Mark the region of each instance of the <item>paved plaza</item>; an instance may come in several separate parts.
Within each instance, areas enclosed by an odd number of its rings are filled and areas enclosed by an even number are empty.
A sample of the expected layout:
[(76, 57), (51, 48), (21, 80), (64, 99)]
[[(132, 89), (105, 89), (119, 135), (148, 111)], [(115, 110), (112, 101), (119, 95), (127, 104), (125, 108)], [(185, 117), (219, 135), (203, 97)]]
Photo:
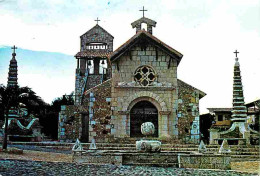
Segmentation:
[(72, 163), (54, 162), (56, 163), (50, 162), (29, 161), (15, 160), (6, 160), (2, 159), (0, 162), (0, 174), (4, 176), (28, 175), (34, 176), (51, 175), (101, 175), (105, 176), (108, 175), (114, 176), (121, 175), (151, 175), (164, 176), (174, 175), (183, 176), (188, 175), (211, 176), (239, 176), (254, 175), (258, 174), (249, 174), (233, 171), (204, 170), (190, 169), (169, 168), (155, 167), (128, 166), (101, 165), (97, 166), (98, 165), (85, 165)]

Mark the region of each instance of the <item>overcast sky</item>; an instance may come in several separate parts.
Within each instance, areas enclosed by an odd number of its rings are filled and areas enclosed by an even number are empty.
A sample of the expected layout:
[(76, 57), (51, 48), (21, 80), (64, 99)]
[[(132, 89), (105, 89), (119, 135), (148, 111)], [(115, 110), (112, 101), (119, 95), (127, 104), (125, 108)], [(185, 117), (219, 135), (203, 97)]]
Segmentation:
[[(158, 22), (153, 34), (157, 37), (184, 55), (184, 56), (178, 68), (178, 78), (207, 93), (207, 96), (200, 100), (201, 112), (206, 112), (207, 107), (232, 107), (232, 89), (233, 69), (235, 58), (234, 51), (237, 49), (240, 53), (238, 54), (241, 67), (244, 89), (245, 101), (248, 102), (260, 98), (260, 56), (259, 52), (260, 40), (260, 0), (254, 0), (138, 0), (69, 0), (0, 0), (0, 45), (16, 45), (21, 48), (43, 51), (59, 52), (71, 55), (75, 55), (79, 50), (79, 36), (91, 28), (97, 23), (93, 20), (98, 17), (102, 20), (98, 23), (115, 37), (114, 42), (114, 50), (136, 33), (131, 27), (130, 23), (140, 18), (142, 14), (139, 10), (144, 6), (148, 10), (144, 15)], [(39, 94), (45, 99), (50, 102), (54, 97), (49, 97), (48, 92)], [(43, 88), (49, 82), (44, 82), (38, 87), (28, 86), (36, 90)], [(74, 81), (72, 85), (74, 88)]]

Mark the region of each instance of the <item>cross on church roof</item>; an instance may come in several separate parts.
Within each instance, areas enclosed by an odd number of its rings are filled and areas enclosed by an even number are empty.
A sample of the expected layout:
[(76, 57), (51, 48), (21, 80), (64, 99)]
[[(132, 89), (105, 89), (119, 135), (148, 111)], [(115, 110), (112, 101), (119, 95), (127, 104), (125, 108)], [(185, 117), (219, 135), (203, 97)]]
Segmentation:
[(10, 48), (13, 49), (13, 53), (15, 53), (15, 49), (19, 49), (14, 45), (14, 46)]
[(142, 10), (138, 10), (143, 12), (143, 18), (144, 16), (144, 12), (149, 10), (145, 10), (144, 7), (144, 5)]
[(237, 56), (239, 52), (237, 50), (234, 52), (236, 56), (236, 61), (238, 61), (238, 57)]
[(100, 20), (99, 21), (98, 16), (96, 20), (93, 20), (97, 22), (97, 25)]

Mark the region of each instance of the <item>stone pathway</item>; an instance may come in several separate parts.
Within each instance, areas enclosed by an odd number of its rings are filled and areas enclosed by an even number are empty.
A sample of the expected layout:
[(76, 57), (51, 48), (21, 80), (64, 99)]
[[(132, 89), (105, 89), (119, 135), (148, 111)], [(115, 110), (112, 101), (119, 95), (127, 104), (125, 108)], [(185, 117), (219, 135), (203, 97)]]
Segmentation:
[(201, 176), (237, 176), (258, 175), (256, 174), (247, 174), (239, 172), (231, 171), (204, 170), (190, 169), (169, 168), (155, 167), (128, 166), (101, 165), (97, 166), (98, 165), (85, 165), (72, 163), (54, 162), (27, 161), (21, 160), (10, 160), (0, 159), (0, 175), (7, 176), (27, 175), (36, 176), (46, 175), (49, 176), (53, 175), (57, 176), (62, 175), (94, 175), (113, 176), (124, 175), (143, 175), (150, 176), (148, 175), (161, 176), (167, 176), (171, 175), (175, 176), (185, 176), (189, 175), (196, 176), (196, 175)]
[(73, 152), (70, 150), (63, 150), (55, 149), (55, 147), (51, 148), (47, 148), (44, 146), (28, 145), (16, 145), (12, 144), (11, 146), (9, 143), (8, 147), (13, 147), (25, 150), (30, 150), (37, 151), (46, 152), (59, 153), (70, 154)]

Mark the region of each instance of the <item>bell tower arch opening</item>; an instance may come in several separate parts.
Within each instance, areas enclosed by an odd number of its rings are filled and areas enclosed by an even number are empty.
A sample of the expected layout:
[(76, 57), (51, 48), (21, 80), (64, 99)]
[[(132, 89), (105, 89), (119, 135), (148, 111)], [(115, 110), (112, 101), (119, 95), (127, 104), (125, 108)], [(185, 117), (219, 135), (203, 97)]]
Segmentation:
[(145, 23), (141, 23), (141, 30), (143, 30), (147, 31), (147, 24)]
[(154, 124), (155, 128), (155, 132), (152, 137), (158, 137), (158, 111), (156, 107), (151, 102), (144, 100), (145, 101), (140, 101), (138, 102), (131, 108), (130, 113), (130, 137), (144, 137), (144, 136), (141, 132), (141, 127), (142, 123), (148, 122), (152, 122)]

